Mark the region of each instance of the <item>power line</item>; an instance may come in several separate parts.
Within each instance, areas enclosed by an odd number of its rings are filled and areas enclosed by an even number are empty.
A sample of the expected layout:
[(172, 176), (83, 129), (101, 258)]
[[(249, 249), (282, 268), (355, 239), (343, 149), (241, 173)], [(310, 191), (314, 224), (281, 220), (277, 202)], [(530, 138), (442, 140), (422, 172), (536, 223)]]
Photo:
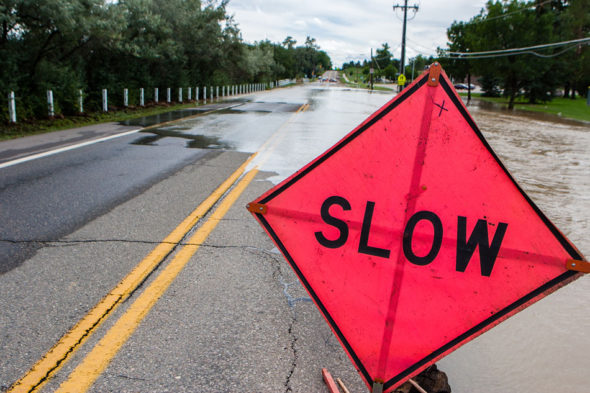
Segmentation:
[(568, 51), (577, 47), (582, 44), (577, 44), (569, 47), (557, 53), (549, 55), (546, 55), (532, 51), (527, 51), (517, 52), (505, 54), (485, 55), (464, 57), (440, 56), (438, 57), (441, 58), (466, 60), (473, 59), (478, 59), (493, 58), (510, 56), (526, 54), (530, 54), (539, 57), (545, 58), (549, 58), (556, 57)]
[(433, 52), (433, 53), (437, 51), (436, 50), (435, 48), (425, 46), (414, 40), (408, 35), (406, 40), (415, 45), (422, 48), (423, 50), (427, 50)]
[(586, 38), (538, 45), (528, 47), (497, 50), (478, 52), (447, 52), (447, 56), (439, 56), (441, 57), (455, 59), (465, 59), (484, 58), (506, 56), (525, 54), (532, 54), (541, 57), (553, 57), (559, 54), (543, 55), (533, 51), (537, 49), (545, 49), (547, 48), (564, 46), (573, 44), (572, 46), (559, 53), (560, 54), (579, 45), (590, 43), (590, 37), (586, 37)]
[(539, 57), (545, 58), (549, 58), (556, 57), (572, 49), (574, 49), (581, 45), (582, 44), (575, 44), (577, 45), (573, 45), (561, 51), (550, 55), (546, 55), (535, 52), (523, 52), (525, 53), (529, 53)]
[(465, 23), (469, 24), (473, 24), (487, 22), (493, 20), (504, 18), (527, 10), (533, 8), (547, 4), (552, 2), (554, 0), (547, 0), (538, 4), (532, 4), (528, 6), (521, 9), (509, 12), (501, 15), (490, 17), (486, 16), (486, 18), (484, 19), (467, 22)]

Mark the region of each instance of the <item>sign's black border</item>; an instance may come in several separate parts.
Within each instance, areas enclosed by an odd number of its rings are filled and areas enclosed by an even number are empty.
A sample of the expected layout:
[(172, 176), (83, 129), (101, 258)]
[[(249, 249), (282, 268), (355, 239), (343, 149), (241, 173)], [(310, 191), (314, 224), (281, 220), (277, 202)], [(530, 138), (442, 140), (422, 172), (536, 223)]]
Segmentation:
[[(478, 335), (489, 326), (494, 324), (520, 307), (554, 288), (579, 273), (572, 271), (566, 271), (503, 309), (431, 353), (404, 371), (384, 383), (384, 389), (387, 390), (395, 384), (406, 379), (413, 372), (465, 341), (470, 337)], [(428, 73), (424, 73), (416, 83), (404, 91), (402, 95), (385, 107), (368, 122), (353, 133), (346, 137), (311, 164), (261, 200), (257, 203), (266, 204), (337, 152), (398, 106), (419, 89), (426, 84)], [(583, 258), (577, 251), (520, 187), (492, 149), (444, 77), (441, 75), (439, 82), (455, 106), (489, 152), (522, 195), (560, 243), (572, 259), (582, 260)], [(370, 375), (309, 283), (286, 248), (262, 214), (255, 215), (270, 235), (289, 263), (342, 343), (367, 382), (371, 383), (374, 379)]]

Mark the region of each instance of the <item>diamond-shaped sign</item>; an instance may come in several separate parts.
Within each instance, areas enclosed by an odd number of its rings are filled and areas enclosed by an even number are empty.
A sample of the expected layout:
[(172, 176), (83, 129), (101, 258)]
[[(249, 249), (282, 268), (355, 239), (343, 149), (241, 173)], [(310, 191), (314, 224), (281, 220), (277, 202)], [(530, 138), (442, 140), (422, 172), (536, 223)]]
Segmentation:
[(250, 208), (292, 267), (344, 347), (370, 389), (375, 382), (383, 384), (384, 391), (390, 391), (451, 351), (580, 275), (566, 268), (567, 260), (583, 260), (582, 256), (533, 203), (514, 180), (487, 143), (444, 73), (437, 64), (416, 81), (321, 156), (250, 204)]

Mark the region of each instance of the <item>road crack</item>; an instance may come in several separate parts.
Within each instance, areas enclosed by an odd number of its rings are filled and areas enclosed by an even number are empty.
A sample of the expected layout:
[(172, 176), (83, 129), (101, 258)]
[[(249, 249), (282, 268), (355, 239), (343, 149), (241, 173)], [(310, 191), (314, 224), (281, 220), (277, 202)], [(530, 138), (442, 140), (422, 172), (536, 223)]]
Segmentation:
[(284, 380), (285, 393), (293, 392), (292, 379), (298, 365), (299, 355), (297, 347), (298, 337), (295, 331), (297, 322), (297, 311), (295, 307), (299, 302), (311, 302), (310, 298), (306, 296), (296, 296), (291, 293), (291, 289), (296, 289), (292, 286), (299, 283), (297, 280), (287, 282), (281, 268), (285, 266), (282, 262), (281, 254), (277, 249), (267, 250), (251, 247), (250, 251), (255, 252), (270, 261), (270, 265), (272, 269), (272, 276), (282, 287), (282, 291), (288, 304), (291, 317), (289, 321), (287, 332), (288, 334), (288, 346), (284, 348), (290, 350), (291, 362), (286, 373), (285, 382)]
[(136, 377), (133, 377), (121, 374), (117, 374), (114, 376), (121, 378), (138, 381), (148, 381), (148, 379)]
[(298, 355), (297, 346), (296, 346), (298, 338), (294, 331), (295, 324), (297, 321), (294, 310), (292, 313), (292, 318), (290, 322), (288, 331), (290, 338), (290, 348), (292, 352), (292, 361), (291, 366), (289, 370), (284, 384), (285, 388), (285, 393), (293, 392), (291, 384), (291, 379), (297, 367)]
[(15, 244), (23, 244), (38, 245), (49, 248), (70, 247), (82, 244), (118, 243), (129, 244), (141, 244), (152, 245), (167, 244), (177, 246), (194, 246), (216, 248), (224, 249), (225, 248), (248, 249), (255, 249), (254, 247), (245, 245), (230, 245), (226, 244), (222, 245), (216, 244), (199, 243), (189, 242), (175, 242), (159, 241), (145, 240), (123, 239), (72, 239), (68, 240), (34, 239), (26, 240), (4, 239), (0, 239), (0, 242)]

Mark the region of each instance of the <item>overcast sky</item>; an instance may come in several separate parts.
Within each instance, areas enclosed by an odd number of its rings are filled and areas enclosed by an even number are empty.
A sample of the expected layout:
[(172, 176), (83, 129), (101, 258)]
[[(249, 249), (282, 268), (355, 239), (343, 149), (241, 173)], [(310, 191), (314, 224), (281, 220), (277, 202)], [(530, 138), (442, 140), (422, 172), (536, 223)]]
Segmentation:
[[(371, 48), (378, 49), (385, 41), (390, 45), (396, 58), (401, 57), (401, 43), (403, 14), (401, 10), (393, 11), (393, 4), (404, 5), (402, 0), (230, 0), (227, 10), (238, 24), (244, 40), (250, 42), (268, 39), (273, 42), (282, 42), (286, 36), (291, 36), (297, 40), (297, 45), (303, 45), (307, 35), (316, 38), (318, 45), (329, 54), (334, 65), (340, 67), (344, 62), (369, 59)], [(486, 0), (409, 0), (408, 5), (419, 5), (418, 13), (408, 11), (406, 50), (406, 59), (410, 58), (420, 53), (426, 55), (435, 54), (437, 46), (446, 47), (447, 40), (446, 30), (454, 20), (465, 21), (476, 15), (485, 4)]]

